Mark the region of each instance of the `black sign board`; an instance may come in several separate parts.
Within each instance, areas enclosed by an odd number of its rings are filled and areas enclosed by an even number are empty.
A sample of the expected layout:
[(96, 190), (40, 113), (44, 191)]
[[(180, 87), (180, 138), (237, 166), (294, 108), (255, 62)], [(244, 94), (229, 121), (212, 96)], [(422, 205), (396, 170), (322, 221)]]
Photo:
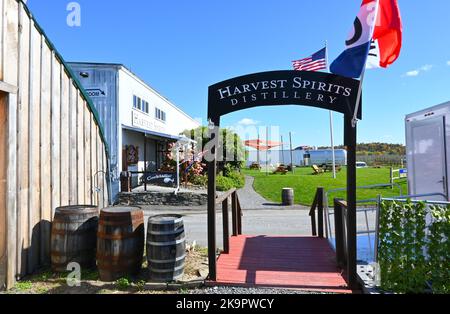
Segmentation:
[(142, 178), (143, 183), (155, 185), (160, 186), (174, 187), (177, 184), (176, 173), (172, 172), (149, 172), (144, 174)]
[[(357, 240), (356, 191), (356, 148), (357, 130), (353, 120), (360, 86), (360, 81), (327, 73), (298, 71), (273, 71), (246, 75), (221, 82), (209, 87), (208, 98), (208, 118), (216, 127), (220, 127), (221, 116), (237, 111), (254, 107), (276, 105), (301, 105), (321, 108), (342, 113), (344, 117), (344, 144), (347, 148), (347, 168), (346, 231), (345, 235), (339, 228), (342, 224), (336, 224), (336, 234), (340, 234), (339, 239), (341, 244), (337, 250), (341, 265), (346, 263), (347, 281), (351, 289), (358, 289), (357, 274), (356, 244)], [(208, 216), (207, 214), (209, 279), (215, 282), (217, 273), (216, 256), (217, 247), (216, 242), (216, 179), (217, 169), (216, 160), (210, 160), (208, 164)], [(211, 156), (216, 156), (216, 151), (219, 144), (215, 128), (210, 128), (209, 135), (213, 144), (208, 149)], [(313, 236), (324, 237), (324, 231), (322, 210), (319, 208), (318, 212), (319, 222), (316, 229), (314, 221), (313, 228)], [(223, 228), (224, 252), (229, 251), (229, 228)], [(233, 228), (233, 234), (240, 234), (240, 226), (238, 222)], [(343, 243), (346, 244), (346, 259), (342, 260), (342, 251)], [(362, 119), (361, 104), (360, 100), (357, 118)], [(224, 216), (228, 213), (226, 203), (222, 203)], [(234, 221), (240, 217), (233, 209)]]
[[(236, 111), (259, 106), (280, 105), (302, 105), (322, 108), (346, 114), (353, 115), (354, 112), (360, 81), (322, 72), (298, 71), (273, 71), (252, 74), (235, 78), (218, 83), (209, 87), (209, 109), (208, 116), (212, 118), (217, 117)], [(361, 120), (361, 105), (357, 116)]]

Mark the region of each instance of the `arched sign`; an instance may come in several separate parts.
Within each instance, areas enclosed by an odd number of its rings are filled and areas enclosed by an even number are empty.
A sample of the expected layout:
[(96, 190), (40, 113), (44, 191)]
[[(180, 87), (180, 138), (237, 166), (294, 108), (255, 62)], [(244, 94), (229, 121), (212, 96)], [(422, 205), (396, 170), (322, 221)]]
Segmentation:
[[(335, 75), (319, 72), (295, 71), (274, 71), (259, 73), (238, 77), (215, 84), (209, 87), (208, 108), (208, 117), (214, 120), (223, 115), (236, 111), (259, 106), (284, 105), (300, 105), (316, 107), (330, 110), (353, 116), (360, 82), (356, 80)], [(361, 106), (359, 106), (358, 118), (361, 118)]]
[[(216, 280), (216, 160), (217, 156), (216, 152), (219, 142), (215, 130), (219, 127), (221, 116), (237, 111), (260, 106), (283, 105), (299, 105), (315, 107), (330, 110), (344, 114), (344, 144), (347, 149), (347, 269), (350, 285), (356, 285), (356, 128), (352, 123), (360, 85), (360, 81), (336, 75), (319, 72), (293, 71), (274, 71), (252, 74), (238, 77), (215, 84), (209, 87), (208, 102), (208, 118), (217, 128), (211, 127), (209, 136), (212, 144), (208, 149), (212, 158), (208, 163), (208, 242), (209, 280)], [(360, 103), (357, 118), (362, 119), (361, 110), (362, 106)]]

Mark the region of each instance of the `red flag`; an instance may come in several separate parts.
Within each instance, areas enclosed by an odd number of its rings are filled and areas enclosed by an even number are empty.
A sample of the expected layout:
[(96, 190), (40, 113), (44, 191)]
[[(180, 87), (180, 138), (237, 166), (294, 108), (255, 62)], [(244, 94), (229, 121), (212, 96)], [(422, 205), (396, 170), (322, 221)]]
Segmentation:
[(379, 5), (377, 22), (374, 31), (373, 39), (377, 45), (379, 50), (379, 66), (386, 68), (387, 67), (396, 61), (400, 54), (402, 43), (402, 22), (399, 8), (397, 0), (379, 0)]

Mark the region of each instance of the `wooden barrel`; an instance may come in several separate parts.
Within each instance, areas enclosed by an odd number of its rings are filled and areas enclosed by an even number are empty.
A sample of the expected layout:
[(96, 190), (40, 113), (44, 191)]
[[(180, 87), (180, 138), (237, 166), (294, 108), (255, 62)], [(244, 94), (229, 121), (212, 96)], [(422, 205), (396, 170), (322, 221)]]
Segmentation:
[(98, 210), (96, 206), (86, 205), (78, 205), (76, 206), (68, 206), (56, 208), (51, 231), (51, 260), (52, 270), (56, 272), (63, 272), (67, 271), (67, 265), (72, 262), (79, 263), (82, 269), (95, 267), (96, 237), (98, 222)]
[(183, 218), (179, 215), (158, 215), (149, 218), (148, 222), (146, 247), (147, 253), (147, 258), (150, 276), (151, 280), (163, 282), (176, 280), (183, 276), (185, 264), (186, 250), (186, 243)]
[(144, 225), (144, 213), (139, 207), (109, 207), (101, 210), (100, 215), (97, 238), (97, 265), (99, 272), (99, 276), (102, 281), (113, 281), (123, 277), (137, 275), (141, 269), (143, 259), (144, 239), (145, 234)]
[(286, 188), (282, 189), (282, 204), (286, 206), (290, 206), (294, 205), (294, 190), (291, 188)]

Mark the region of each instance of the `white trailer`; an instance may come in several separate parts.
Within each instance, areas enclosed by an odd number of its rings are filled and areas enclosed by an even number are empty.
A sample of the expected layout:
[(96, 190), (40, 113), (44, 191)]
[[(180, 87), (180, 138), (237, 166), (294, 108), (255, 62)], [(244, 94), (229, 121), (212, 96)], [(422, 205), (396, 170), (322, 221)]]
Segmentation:
[[(312, 150), (306, 151), (304, 158), (306, 159), (309, 154), (309, 164), (305, 163), (308, 165), (315, 165), (322, 166), (334, 163), (333, 162), (333, 157), (331, 149), (327, 149), (323, 150)], [(335, 149), (335, 164), (338, 165), (343, 166), (347, 165), (347, 151), (343, 149)]]
[(405, 120), (406, 128), (406, 142), (409, 195), (417, 195), (438, 193), (445, 196), (438, 195), (425, 197), (421, 199), (436, 200), (449, 200), (449, 178), (448, 173), (450, 158), (450, 147), (446, 144), (450, 143), (450, 102), (449, 102), (407, 115)]

